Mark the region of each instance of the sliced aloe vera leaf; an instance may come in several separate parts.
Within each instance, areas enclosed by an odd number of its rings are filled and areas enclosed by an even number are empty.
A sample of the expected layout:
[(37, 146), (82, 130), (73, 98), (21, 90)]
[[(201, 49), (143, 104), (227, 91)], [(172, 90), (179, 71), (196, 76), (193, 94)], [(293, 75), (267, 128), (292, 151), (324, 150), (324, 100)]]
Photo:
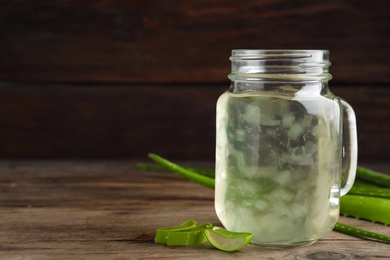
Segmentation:
[(184, 230), (194, 228), (196, 225), (196, 221), (194, 220), (189, 220), (177, 226), (167, 227), (157, 229), (155, 239), (155, 243), (157, 243), (166, 244), (168, 235), (170, 232)]
[(207, 242), (207, 239), (204, 234), (205, 230), (211, 229), (213, 224), (209, 223), (205, 223), (192, 228), (187, 229), (183, 229), (170, 232), (169, 233), (167, 237), (167, 243), (165, 243), (169, 246), (182, 246), (199, 245)]
[(215, 247), (220, 250), (228, 252), (232, 252), (238, 250), (246, 245), (251, 242), (253, 236), (251, 233), (241, 232), (232, 232), (222, 228), (218, 227), (213, 227), (212, 229), (208, 229), (204, 231), (206, 237), (209, 242)]

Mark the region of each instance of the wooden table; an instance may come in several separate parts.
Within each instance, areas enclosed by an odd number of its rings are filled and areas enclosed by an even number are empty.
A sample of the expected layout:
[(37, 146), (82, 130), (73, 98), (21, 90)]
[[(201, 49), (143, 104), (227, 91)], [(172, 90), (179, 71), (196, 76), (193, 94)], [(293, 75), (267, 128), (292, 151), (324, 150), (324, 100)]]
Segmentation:
[[(390, 259), (390, 245), (361, 239), (334, 232), (329, 234), (312, 245), (295, 249), (273, 250), (252, 246), (248, 246), (234, 253), (221, 252), (208, 245), (189, 247), (169, 247), (153, 243), (156, 228), (175, 225), (189, 219), (195, 219), (199, 222), (210, 222), (216, 225), (220, 224), (214, 211), (213, 200), (213, 191), (185, 180), (175, 174), (148, 172), (137, 170), (132, 162), (121, 162), (81, 161), (77, 162), (61, 161), (2, 161), (0, 165), (0, 187), (1, 191), (0, 202), (0, 259), (7, 259), (185, 259), (363, 259)], [(341, 222), (390, 235), (390, 227), (359, 220), (341, 217)], [(390, 165), (386, 165), (385, 169), (389, 170)]]

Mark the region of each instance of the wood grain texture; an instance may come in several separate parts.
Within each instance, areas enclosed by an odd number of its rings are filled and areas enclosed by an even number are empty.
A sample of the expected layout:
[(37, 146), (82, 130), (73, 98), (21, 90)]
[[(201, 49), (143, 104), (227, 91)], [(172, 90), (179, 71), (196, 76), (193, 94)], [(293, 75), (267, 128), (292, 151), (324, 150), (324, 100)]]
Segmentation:
[(128, 82), (166, 83), (223, 82), (230, 69), (229, 58), (231, 49), (240, 48), (275, 49), (330, 49), (333, 65), (331, 71), (337, 83), (364, 84), (390, 84), (389, 70), (390, 20), (388, 14), (389, 1), (385, 0), (366, 1), (344, 0), (317, 1), (303, 0), (299, 1), (277, 0), (254, 1), (220, 0), (178, 1), (141, 0), (127, 1), (67, 1), (63, 0), (49, 1), (43, 0), (31, 1), (27, 0), (9, 1), (2, 0), (0, 12), (0, 80), (15, 81), (64, 82)]
[[(220, 94), (227, 90), (228, 83), (224, 85), (197, 85), (173, 86), (161, 85), (139, 86), (105, 85), (54, 85), (4, 84), (0, 89), (0, 157), (12, 159), (77, 159), (81, 158), (98, 159), (144, 159), (149, 152), (158, 153), (172, 159), (207, 160), (214, 161), (215, 141), (215, 104)], [(331, 86), (333, 92), (349, 101), (354, 108), (357, 116), (359, 145), (359, 161), (374, 161), (387, 160), (390, 153), (390, 146), (384, 144), (390, 143), (390, 97), (388, 88), (368, 86), (349, 88), (350, 87)]]
[[(248, 259), (252, 258), (273, 259), (387, 259), (389, 246), (382, 243), (360, 239), (335, 232), (330, 233), (311, 246), (291, 249), (273, 250), (252, 246), (248, 246), (235, 253), (227, 253), (215, 250), (208, 245), (191, 247), (168, 247), (153, 243), (156, 228), (175, 225), (189, 219), (196, 219), (198, 223), (209, 222), (221, 226), (213, 207), (213, 191), (182, 179), (177, 174), (146, 172), (135, 169), (133, 162), (113, 161), (16, 161), (0, 161), (0, 208), (1, 212), (0, 239), (0, 256), (4, 259), (170, 259)], [(384, 234), (390, 235), (390, 228), (379, 224), (342, 217), (341, 222)], [(380, 165), (369, 165), (375, 169), (390, 171), (389, 163)], [(183, 165), (208, 167), (212, 167), (212, 163), (187, 163)]]

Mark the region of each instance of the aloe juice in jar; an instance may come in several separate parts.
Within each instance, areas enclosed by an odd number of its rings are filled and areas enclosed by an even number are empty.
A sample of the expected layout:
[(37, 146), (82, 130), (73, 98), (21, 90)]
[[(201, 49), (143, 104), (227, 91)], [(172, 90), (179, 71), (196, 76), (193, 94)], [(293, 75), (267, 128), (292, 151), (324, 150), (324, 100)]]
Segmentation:
[(340, 165), (336, 163), (341, 155), (339, 140), (340, 121), (329, 117), (340, 117), (340, 108), (338, 102), (324, 97), (300, 97), (299, 101), (276, 93), (234, 94), (227, 92), (220, 97), (217, 107), (217, 157), (216, 173), (218, 171), (215, 199), (216, 212), (223, 225), (229, 230), (252, 232), (254, 243), (269, 245), (294, 245), (312, 243), (323, 235), (331, 231), (338, 218), (339, 180)]
[(332, 230), (338, 218), (339, 210), (339, 197), (347, 193), (353, 184), (357, 162), (357, 141), (355, 115), (350, 105), (332, 94), (327, 85), (332, 76), (328, 73), (329, 61), (329, 52), (325, 50), (233, 50), (230, 59), (232, 63), (232, 71), (229, 77), (231, 81), (230, 89), (221, 95), (217, 103), (216, 159), (215, 207), (217, 215), (221, 222), (228, 230), (240, 232), (249, 232), (253, 234), (252, 243), (268, 247), (279, 248), (311, 244), (319, 238)]

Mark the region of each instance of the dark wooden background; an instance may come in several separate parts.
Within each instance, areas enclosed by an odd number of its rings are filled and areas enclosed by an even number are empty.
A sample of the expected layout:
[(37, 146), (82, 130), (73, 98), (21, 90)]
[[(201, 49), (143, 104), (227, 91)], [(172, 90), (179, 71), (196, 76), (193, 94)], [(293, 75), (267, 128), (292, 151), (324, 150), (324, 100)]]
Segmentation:
[(390, 52), (390, 17), (389, 12), (390, 0), (353, 0), (305, 1), (271, 0), (258, 1), (218, 0), (161, 1), (89, 0), (81, 1), (59, 0), (16, 0), (10, 1), (0, 0), (0, 159), (120, 159), (143, 160), (148, 152), (155, 152), (172, 159), (191, 160), (214, 160), (215, 128), (215, 102), (219, 95), (228, 88), (229, 58), (231, 49), (240, 48), (275, 49), (329, 49), (331, 54), (331, 73), (334, 78), (330, 83), (332, 91), (350, 102), (357, 114), (359, 141), (359, 161), (387, 161), (390, 153)]

